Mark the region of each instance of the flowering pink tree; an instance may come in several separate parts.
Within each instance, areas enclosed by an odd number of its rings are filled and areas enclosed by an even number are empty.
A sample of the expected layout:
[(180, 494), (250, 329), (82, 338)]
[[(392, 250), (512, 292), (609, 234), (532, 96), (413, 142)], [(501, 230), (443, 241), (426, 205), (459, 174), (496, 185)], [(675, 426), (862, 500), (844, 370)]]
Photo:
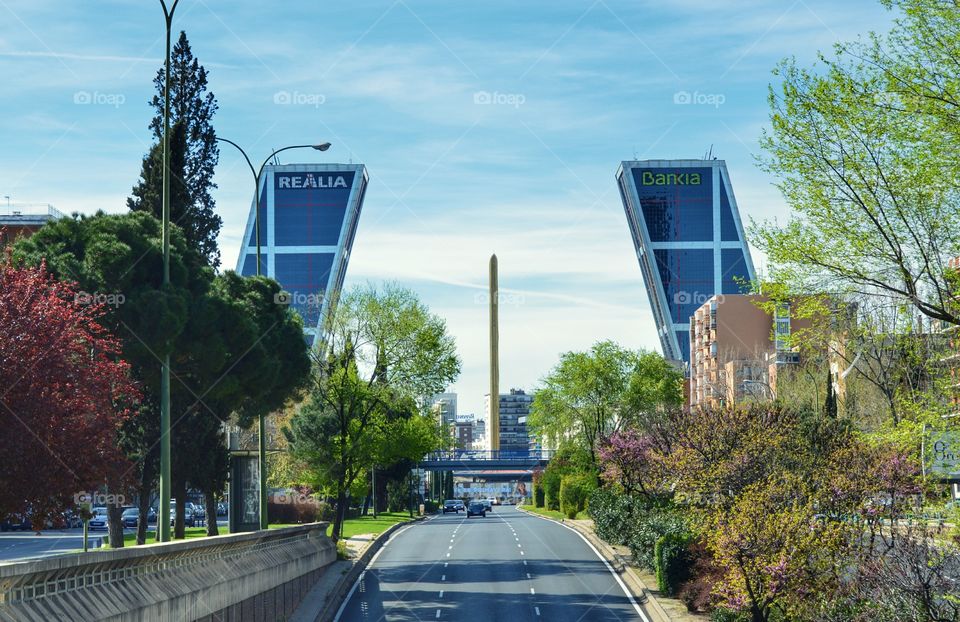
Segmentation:
[(663, 472), (662, 462), (652, 439), (638, 430), (627, 428), (614, 433), (601, 443), (598, 450), (602, 478), (606, 483), (621, 486), (626, 494), (638, 494), (649, 495), (659, 490)]

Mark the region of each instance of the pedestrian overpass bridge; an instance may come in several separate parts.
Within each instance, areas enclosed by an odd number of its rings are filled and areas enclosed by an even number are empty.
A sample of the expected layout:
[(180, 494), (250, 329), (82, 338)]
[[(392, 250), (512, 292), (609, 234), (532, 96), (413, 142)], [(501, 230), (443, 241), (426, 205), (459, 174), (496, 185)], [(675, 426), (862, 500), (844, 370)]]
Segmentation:
[(418, 465), (420, 469), (431, 471), (466, 471), (489, 470), (514, 470), (533, 469), (539, 467), (545, 467), (554, 452), (550, 450), (474, 450), (457, 449), (434, 452), (427, 455)]

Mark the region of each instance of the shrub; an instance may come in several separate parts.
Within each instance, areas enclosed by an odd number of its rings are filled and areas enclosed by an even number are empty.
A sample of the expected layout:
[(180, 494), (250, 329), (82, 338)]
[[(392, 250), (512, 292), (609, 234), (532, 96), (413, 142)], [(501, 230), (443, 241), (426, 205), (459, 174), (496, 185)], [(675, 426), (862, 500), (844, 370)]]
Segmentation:
[(546, 508), (550, 510), (560, 510), (560, 498), (561, 476), (559, 472), (548, 470), (544, 471), (543, 482)]
[(424, 514), (431, 514), (437, 512), (439, 508), (439, 504), (434, 500), (426, 499), (424, 502)]
[(636, 563), (651, 571), (655, 571), (654, 552), (657, 540), (667, 534), (686, 535), (688, 531), (682, 516), (673, 507), (656, 507), (635, 514), (633, 526), (627, 544)]
[(688, 533), (668, 532), (657, 539), (654, 548), (654, 567), (658, 590), (667, 595), (674, 595), (679, 587), (689, 576), (689, 559), (687, 553), (690, 537)]
[(534, 507), (541, 508), (545, 507), (545, 491), (543, 481), (543, 471), (536, 471), (533, 475), (533, 499)]
[(577, 514), (585, 509), (587, 505), (588, 494), (593, 487), (591, 476), (586, 474), (576, 474), (572, 475), (562, 476), (559, 494), (560, 498), (560, 509), (568, 518), (572, 519), (576, 518)]
[(686, 551), (689, 578), (681, 584), (677, 592), (677, 596), (691, 612), (703, 612), (712, 610), (714, 601), (713, 591), (718, 582), (722, 581), (723, 571), (717, 567), (711, 554), (702, 540), (692, 540)]
[(591, 492), (588, 499), (588, 513), (594, 521), (596, 533), (602, 539), (612, 544), (621, 545), (627, 544), (633, 527), (633, 517), (646, 502), (638, 498), (616, 493), (608, 489), (598, 488)]

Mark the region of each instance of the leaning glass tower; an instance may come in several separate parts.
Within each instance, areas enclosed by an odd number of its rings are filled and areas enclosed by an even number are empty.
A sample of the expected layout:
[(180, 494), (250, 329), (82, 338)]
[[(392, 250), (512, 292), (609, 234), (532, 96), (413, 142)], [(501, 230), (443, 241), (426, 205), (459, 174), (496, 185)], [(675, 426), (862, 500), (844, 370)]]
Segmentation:
[(723, 160), (686, 160), (622, 161), (616, 175), (628, 223), (655, 320), (664, 357), (690, 363), (689, 340), (690, 318), (698, 307), (715, 294), (743, 294), (748, 282), (756, 278), (726, 164)]

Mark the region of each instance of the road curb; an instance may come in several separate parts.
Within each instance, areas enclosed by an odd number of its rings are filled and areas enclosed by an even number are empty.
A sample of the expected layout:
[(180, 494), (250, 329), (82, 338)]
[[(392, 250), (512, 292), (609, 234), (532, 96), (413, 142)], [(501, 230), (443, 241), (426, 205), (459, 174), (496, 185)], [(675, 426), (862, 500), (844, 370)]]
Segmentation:
[(393, 525), (375, 538), (356, 559), (348, 571), (344, 573), (326, 597), (324, 604), (313, 618), (314, 622), (332, 622), (360, 576), (374, 557), (389, 540), (396, 531), (413, 525), (429, 517), (421, 516), (408, 521)]
[(643, 581), (626, 562), (623, 558), (593, 532), (582, 528), (574, 523), (568, 523), (532, 512), (520, 506), (516, 506), (519, 510), (531, 516), (556, 523), (572, 529), (587, 539), (603, 556), (614, 570), (624, 581), (637, 601), (651, 616), (653, 622), (671, 622), (673, 619), (660, 604)]

